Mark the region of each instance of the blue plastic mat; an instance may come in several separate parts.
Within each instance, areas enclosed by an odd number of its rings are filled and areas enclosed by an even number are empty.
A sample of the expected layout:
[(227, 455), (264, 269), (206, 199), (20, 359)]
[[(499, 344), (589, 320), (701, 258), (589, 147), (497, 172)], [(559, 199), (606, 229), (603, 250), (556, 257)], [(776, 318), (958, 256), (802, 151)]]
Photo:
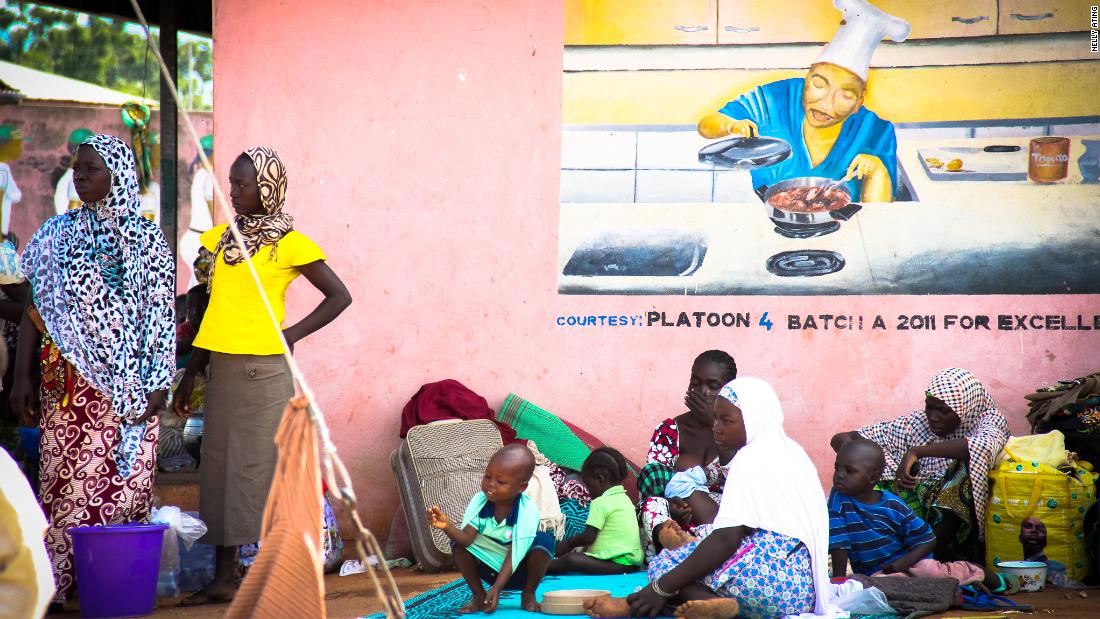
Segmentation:
[[(469, 601), (472, 595), (462, 579), (458, 579), (439, 588), (424, 593), (406, 601), (407, 619), (447, 619), (458, 617), (457, 609)], [(566, 589), (596, 589), (609, 590), (614, 597), (623, 597), (646, 585), (648, 580), (644, 571), (630, 574), (606, 576), (572, 575), (545, 577), (536, 592), (539, 600), (544, 592)], [(497, 612), (491, 615), (481, 613), (460, 615), (464, 618), (477, 619), (511, 619), (541, 617), (547, 616), (520, 610), (520, 591), (507, 591), (502, 594)], [(384, 619), (384, 614), (374, 614), (364, 619)]]

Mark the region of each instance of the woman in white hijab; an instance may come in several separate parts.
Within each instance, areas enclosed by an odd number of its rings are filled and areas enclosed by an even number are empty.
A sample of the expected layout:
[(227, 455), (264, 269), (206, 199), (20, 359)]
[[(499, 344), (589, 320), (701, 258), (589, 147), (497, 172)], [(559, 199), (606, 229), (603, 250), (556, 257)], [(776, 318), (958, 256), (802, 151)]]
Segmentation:
[[(711, 530), (680, 547), (660, 552), (649, 565), (650, 585), (626, 598), (630, 617), (652, 617), (669, 612), (671, 605), (677, 618), (737, 616), (754, 619), (799, 615), (826, 617), (848, 616), (829, 602), (827, 572), (828, 520), (825, 498), (817, 472), (804, 450), (784, 433), (782, 408), (774, 391), (763, 379), (739, 378), (725, 385), (715, 403), (714, 441), (722, 449), (737, 449), (730, 465), (719, 511)], [(617, 605), (589, 609), (594, 616), (622, 616), (626, 609), (620, 600)]]

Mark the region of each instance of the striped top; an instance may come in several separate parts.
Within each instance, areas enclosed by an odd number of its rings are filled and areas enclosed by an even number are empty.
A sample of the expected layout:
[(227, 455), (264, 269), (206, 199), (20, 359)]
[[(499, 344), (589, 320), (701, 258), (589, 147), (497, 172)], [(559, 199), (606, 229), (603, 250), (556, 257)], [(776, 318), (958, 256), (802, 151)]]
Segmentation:
[(896, 559), (918, 546), (935, 540), (935, 535), (927, 523), (913, 512), (901, 498), (887, 491), (882, 491), (882, 499), (876, 504), (864, 504), (849, 496), (843, 495), (834, 489), (829, 496), (830, 535), (829, 550), (847, 549), (853, 572), (860, 574), (871, 575), (881, 571), (883, 565)]

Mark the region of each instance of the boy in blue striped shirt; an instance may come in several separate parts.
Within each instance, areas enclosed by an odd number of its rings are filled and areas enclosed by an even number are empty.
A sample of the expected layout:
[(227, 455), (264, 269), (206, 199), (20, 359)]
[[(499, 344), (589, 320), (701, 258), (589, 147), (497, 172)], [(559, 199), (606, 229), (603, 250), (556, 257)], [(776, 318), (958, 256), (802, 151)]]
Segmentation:
[[(931, 557), (936, 544), (935, 534), (927, 523), (913, 512), (901, 498), (891, 492), (874, 489), (885, 470), (885, 458), (880, 446), (868, 439), (856, 439), (845, 444), (837, 454), (833, 479), (834, 486), (829, 498), (830, 532), (830, 548), (834, 577), (844, 577), (850, 561), (854, 573), (879, 576), (954, 577), (963, 585), (985, 580), (985, 571), (977, 565), (961, 561), (942, 563)], [(999, 579), (991, 573), (993, 588), (999, 584)]]

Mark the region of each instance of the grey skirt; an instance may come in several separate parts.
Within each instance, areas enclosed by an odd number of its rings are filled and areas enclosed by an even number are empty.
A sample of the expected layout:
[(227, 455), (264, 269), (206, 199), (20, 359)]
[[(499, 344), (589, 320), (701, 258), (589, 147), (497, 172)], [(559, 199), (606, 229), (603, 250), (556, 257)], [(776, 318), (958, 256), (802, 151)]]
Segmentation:
[(208, 529), (201, 542), (225, 546), (237, 546), (258, 541), (264, 509), (277, 461), (274, 439), (286, 405), (294, 393), (293, 379), (282, 355), (240, 355), (213, 352), (211, 356), (209, 381), (205, 389), (203, 438), (201, 448), (200, 483), (200, 514)]

